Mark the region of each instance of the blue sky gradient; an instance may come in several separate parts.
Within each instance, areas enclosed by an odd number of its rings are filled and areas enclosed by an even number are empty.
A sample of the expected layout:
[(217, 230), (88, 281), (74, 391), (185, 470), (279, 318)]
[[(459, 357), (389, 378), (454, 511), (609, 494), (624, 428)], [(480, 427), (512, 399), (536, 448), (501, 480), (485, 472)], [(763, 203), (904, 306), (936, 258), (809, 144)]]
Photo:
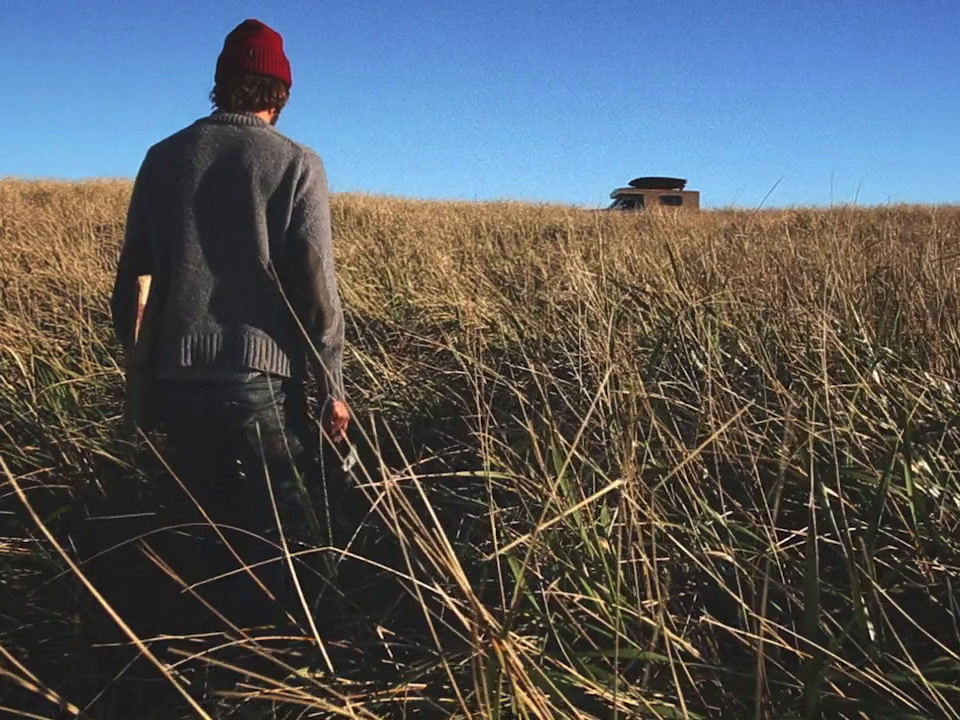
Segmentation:
[(133, 176), (148, 146), (208, 112), (215, 61), (227, 32), (246, 17), (260, 18), (283, 34), (295, 77), (291, 100), (278, 129), (317, 150), (324, 157), (333, 190), (427, 198), (509, 199), (605, 206), (611, 190), (638, 175), (686, 176), (707, 207), (747, 206), (781, 206), (841, 203), (960, 203), (960, 3), (955, 0), (743, 0), (490, 2), (416, 1), (165, 2), (6, 0), (0, 6), (5, 43), (0, 46), (0, 90), (8, 102), (0, 118), (0, 176), (75, 178)]

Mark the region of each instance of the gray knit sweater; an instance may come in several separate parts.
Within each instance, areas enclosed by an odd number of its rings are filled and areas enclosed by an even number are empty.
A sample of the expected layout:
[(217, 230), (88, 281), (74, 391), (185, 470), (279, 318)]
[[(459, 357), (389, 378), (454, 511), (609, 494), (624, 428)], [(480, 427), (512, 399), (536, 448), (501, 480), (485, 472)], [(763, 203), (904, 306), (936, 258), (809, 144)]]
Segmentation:
[(153, 146), (146, 155), (135, 182), (128, 213), (126, 234), (118, 265), (111, 306), (116, 336), (125, 347), (132, 347), (138, 275), (153, 276), (140, 347), (144, 344), (148, 325), (151, 335), (148, 353), (137, 347), (138, 365), (149, 365), (160, 377), (214, 377), (257, 371), (302, 379), (311, 365), (332, 396), (342, 398), (343, 319), (335, 274), (327, 180), (322, 160), (311, 150), (291, 140), (253, 114), (215, 112)]

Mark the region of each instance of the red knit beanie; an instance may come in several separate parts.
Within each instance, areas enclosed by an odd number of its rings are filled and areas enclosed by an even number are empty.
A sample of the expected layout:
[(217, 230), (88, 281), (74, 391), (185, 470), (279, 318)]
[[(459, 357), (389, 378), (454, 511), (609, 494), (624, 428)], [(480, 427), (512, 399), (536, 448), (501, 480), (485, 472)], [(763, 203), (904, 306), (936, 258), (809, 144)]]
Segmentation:
[(285, 83), (289, 89), (292, 85), (292, 76), (290, 64), (283, 50), (283, 40), (281, 35), (260, 21), (253, 19), (247, 19), (227, 35), (223, 48), (216, 65), (215, 82), (230, 76), (245, 74), (258, 74), (274, 77)]

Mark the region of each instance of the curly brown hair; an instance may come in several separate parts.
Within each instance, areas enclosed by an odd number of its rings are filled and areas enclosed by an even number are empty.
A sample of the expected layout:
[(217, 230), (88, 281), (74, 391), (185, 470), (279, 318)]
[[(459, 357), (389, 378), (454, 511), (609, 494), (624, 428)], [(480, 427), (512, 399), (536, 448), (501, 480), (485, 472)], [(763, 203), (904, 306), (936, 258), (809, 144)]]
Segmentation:
[(283, 81), (273, 77), (254, 74), (243, 74), (219, 80), (210, 93), (210, 99), (215, 109), (226, 112), (258, 112), (274, 110), (277, 117), (283, 109), (289, 98), (289, 89)]

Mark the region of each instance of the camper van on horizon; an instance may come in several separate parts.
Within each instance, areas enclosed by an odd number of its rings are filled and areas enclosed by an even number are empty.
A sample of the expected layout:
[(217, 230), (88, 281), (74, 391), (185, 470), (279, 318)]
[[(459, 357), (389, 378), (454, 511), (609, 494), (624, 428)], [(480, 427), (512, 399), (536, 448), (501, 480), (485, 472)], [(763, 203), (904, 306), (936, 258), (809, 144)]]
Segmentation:
[(615, 189), (610, 196), (613, 201), (608, 210), (638, 211), (653, 207), (681, 208), (687, 210), (699, 210), (700, 206), (699, 191), (685, 190), (687, 180), (680, 178), (651, 176), (635, 178), (627, 186)]

